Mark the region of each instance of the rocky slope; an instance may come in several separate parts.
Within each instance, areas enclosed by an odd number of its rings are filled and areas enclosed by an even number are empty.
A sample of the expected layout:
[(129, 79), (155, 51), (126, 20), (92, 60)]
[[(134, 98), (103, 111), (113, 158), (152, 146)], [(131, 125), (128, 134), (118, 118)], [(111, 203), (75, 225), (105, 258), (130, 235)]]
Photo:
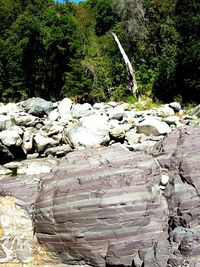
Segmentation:
[[(18, 126), (24, 132), (20, 135), (22, 141), (11, 146), (2, 141), (3, 153), (7, 150), (17, 158), (16, 147), (20, 148), (28, 159), (21, 161), (7, 163), (2, 169), (3, 174), (0, 178), (0, 263), (4, 266), (55, 266), (88, 265), (97, 267), (110, 266), (135, 266), (139, 267), (168, 266), (200, 266), (200, 220), (199, 165), (200, 157), (200, 127), (184, 126), (171, 130), (176, 126), (180, 126), (184, 123), (191, 124), (198, 124), (198, 118), (189, 116), (179, 117), (174, 114), (174, 110), (168, 105), (148, 111), (142, 112), (115, 103), (105, 104), (97, 104), (92, 107), (88, 104), (82, 105), (74, 105), (70, 100), (66, 99), (56, 105), (52, 104), (44, 117), (44, 112), (40, 110), (36, 118), (37, 123), (33, 126), (32, 146), (31, 150), (24, 150), (24, 135), (30, 125)], [(55, 136), (62, 136), (59, 142), (52, 148), (59, 149), (57, 153), (51, 153), (54, 157), (40, 158), (33, 159), (33, 153), (37, 153), (43, 157), (48, 154), (44, 152), (52, 147), (52, 141), (39, 150), (36, 135), (42, 135), (45, 140), (49, 138), (55, 141)], [(48, 134), (53, 124), (62, 127), (62, 131)], [(35, 116), (19, 109), (13, 116), (15, 124), (20, 112), (25, 112), (27, 116)], [(66, 114), (61, 117), (60, 104), (63, 103)], [(82, 115), (73, 115), (76, 109), (84, 109)], [(69, 151), (63, 152), (63, 145), (70, 147)], [(7, 125), (2, 132), (10, 130), (11, 125)], [(22, 109), (25, 104), (20, 103), (15, 106)], [(167, 111), (171, 112), (170, 116), (162, 113)], [(63, 123), (63, 116), (68, 119)], [(51, 120), (51, 127), (47, 126)], [(66, 106), (69, 101), (71, 106)]]

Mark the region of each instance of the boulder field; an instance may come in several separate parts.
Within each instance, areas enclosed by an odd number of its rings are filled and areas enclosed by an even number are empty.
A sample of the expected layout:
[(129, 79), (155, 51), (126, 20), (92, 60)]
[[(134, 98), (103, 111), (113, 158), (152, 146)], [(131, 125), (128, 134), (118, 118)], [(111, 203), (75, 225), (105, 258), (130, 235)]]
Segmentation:
[[(98, 103), (93, 106), (89, 104), (74, 104), (67, 98), (56, 104), (39, 99), (30, 99), (21, 103), (2, 105), (0, 109), (1, 164), (0, 189), (0, 262), (3, 266), (52, 266), (137, 267), (152, 267), (156, 266), (167, 267), (189, 266), (194, 267), (200, 266), (200, 142), (200, 129), (197, 114), (191, 116), (182, 114), (180, 105), (174, 103), (150, 110), (138, 111), (128, 104), (111, 102), (106, 104)], [(44, 104), (37, 104), (40, 100)]]

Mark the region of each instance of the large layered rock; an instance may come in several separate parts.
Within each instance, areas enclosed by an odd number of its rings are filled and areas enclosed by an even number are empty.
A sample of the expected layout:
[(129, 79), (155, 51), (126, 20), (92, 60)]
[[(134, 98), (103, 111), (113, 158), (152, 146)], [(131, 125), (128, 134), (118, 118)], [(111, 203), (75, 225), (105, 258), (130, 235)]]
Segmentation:
[[(104, 148), (71, 153), (67, 157), (67, 165), (64, 160), (59, 167), (60, 171), (43, 180), (39, 194), (36, 203), (34, 217), (35, 228), (39, 241), (46, 244), (51, 249), (57, 251), (64, 262), (78, 262), (82, 260), (94, 266), (103, 266), (107, 263), (112, 266), (123, 264), (130, 266), (137, 257), (139, 249), (148, 247), (152, 241), (159, 235), (162, 240), (167, 239), (168, 233), (162, 230), (168, 216), (167, 202), (161, 194), (159, 186), (159, 173), (158, 168), (151, 156), (140, 153), (133, 154), (119, 146), (113, 146), (108, 149)], [(141, 240), (146, 240), (143, 246)]]
[(200, 213), (199, 209), (200, 201), (199, 186), (200, 180), (198, 175), (200, 146), (198, 142), (200, 135), (200, 128), (190, 128), (174, 131), (163, 141), (154, 148), (153, 155), (138, 152), (133, 154), (118, 146), (76, 152), (67, 155), (67, 165), (63, 160), (59, 167), (59, 171), (43, 179), (40, 191), (35, 205), (34, 222), (38, 239), (41, 243), (46, 244), (49, 249), (57, 252), (64, 262), (74, 263), (84, 261), (94, 266), (184, 266), (188, 262), (189, 266), (196, 266), (200, 264), (199, 219)]

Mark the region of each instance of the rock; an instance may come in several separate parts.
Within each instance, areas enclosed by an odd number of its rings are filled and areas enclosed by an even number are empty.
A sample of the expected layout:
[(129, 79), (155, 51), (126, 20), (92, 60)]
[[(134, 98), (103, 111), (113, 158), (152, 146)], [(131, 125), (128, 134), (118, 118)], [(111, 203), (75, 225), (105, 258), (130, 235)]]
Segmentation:
[(14, 174), (16, 174), (18, 169), (18, 167), (22, 164), (20, 162), (14, 161), (16, 162), (11, 162), (4, 164), (4, 167), (8, 169)]
[(170, 105), (165, 105), (163, 106), (159, 108), (158, 108), (157, 112), (158, 110), (158, 115), (162, 117), (167, 117), (175, 115), (174, 114), (174, 110), (170, 107), (168, 106)]
[(130, 144), (133, 144), (142, 143), (146, 138), (145, 134), (139, 134), (134, 131), (136, 130), (132, 130), (128, 132), (127, 131), (125, 138)]
[(144, 141), (141, 143), (129, 143), (129, 145), (127, 145), (127, 148), (131, 151), (146, 151), (150, 148), (154, 146), (157, 142), (148, 140), (149, 141)]
[(107, 103), (107, 105), (113, 107), (114, 108), (115, 106), (116, 108), (118, 104), (116, 102), (112, 101), (111, 101)]
[(169, 104), (169, 107), (173, 109), (175, 112), (179, 112), (181, 110), (181, 106), (180, 103), (176, 102), (173, 102)]
[(86, 104), (76, 104), (72, 111), (72, 116), (78, 119), (79, 119), (83, 117), (89, 116), (93, 114), (94, 114), (94, 110), (92, 110), (92, 106), (88, 103), (84, 103)]
[(37, 117), (41, 117), (45, 115), (45, 114), (48, 115), (49, 113), (53, 108), (53, 103), (37, 97), (38, 98), (31, 98), (27, 100), (22, 102), (22, 106), (28, 113)]
[(5, 130), (14, 125), (15, 123), (14, 117), (13, 119), (12, 117), (5, 115), (0, 115), (0, 131)]
[[(200, 156), (199, 158), (200, 145), (198, 141), (200, 137), (200, 127), (186, 127), (176, 129), (154, 146), (152, 153), (142, 152), (131, 152), (116, 144), (110, 147), (99, 147), (77, 151), (67, 154), (65, 159), (38, 159), (33, 171), (42, 168), (47, 162), (51, 170), (48, 174), (38, 172), (33, 175), (27, 175), (5, 176), (0, 179), (0, 188), (3, 204), (0, 203), (0, 233), (4, 238), (0, 238), (0, 255), (8, 264), (12, 262), (14, 257), (20, 263), (31, 263), (32, 253), (38, 256), (36, 263), (46, 255), (50, 256), (40, 263), (42, 267), (48, 264), (55, 266), (57, 262), (64, 264), (88, 264), (95, 267), (116, 266), (146, 266), (151, 267), (172, 265), (177, 267), (182, 265), (195, 266), (200, 264), (199, 255), (200, 251), (199, 246), (200, 235), (199, 226), (200, 180), (199, 176)], [(26, 229), (21, 225), (25, 218), (32, 219), (31, 224), (27, 220), (27, 236)], [(17, 246), (12, 246), (14, 232), (15, 233)], [(31, 161), (25, 161), (27, 167), (35, 164)], [(20, 253), (23, 247), (22, 242), (26, 247), (24, 255)], [(33, 230), (32, 223), (38, 242), (35, 238), (33, 243)], [(41, 249), (41, 244), (46, 254), (38, 254)], [(8, 198), (12, 200), (10, 205)], [(30, 242), (33, 246), (29, 246)]]
[(96, 103), (93, 105), (93, 109), (102, 110), (104, 110), (105, 106), (105, 104), (103, 103)]
[(22, 143), (22, 139), (19, 133), (22, 133), (18, 131), (20, 130), (15, 128), (17, 128), (17, 125), (16, 127), (12, 127), (7, 130), (0, 132), (0, 139), (1, 141), (4, 145), (9, 147), (10, 146), (20, 146)]
[(58, 120), (59, 116), (60, 116), (59, 112), (55, 109), (53, 110), (49, 113), (49, 117), (50, 121), (54, 121)]
[(64, 116), (69, 114), (71, 112), (72, 106), (73, 103), (71, 99), (67, 98), (65, 98), (59, 103), (58, 107), (58, 111), (61, 117), (65, 117)]
[(163, 121), (167, 123), (169, 126), (172, 125), (179, 125), (179, 117), (177, 116), (168, 116), (170, 117), (163, 118)]
[(109, 131), (100, 131), (102, 132), (95, 131), (97, 132), (93, 131), (93, 132), (86, 128), (81, 126), (75, 126), (77, 127), (69, 128), (63, 132), (67, 138), (67, 139), (72, 146), (73, 147), (76, 149), (81, 149), (89, 147), (92, 147), (98, 144), (103, 145), (107, 144), (110, 140), (110, 138), (108, 132)]
[(46, 266), (46, 262), (52, 263), (56, 263), (52, 265), (57, 267), (56, 261), (50, 256), (38, 242), (33, 235), (34, 231), (31, 218), (27, 211), (20, 207), (17, 202), (15, 198), (10, 196), (0, 197), (0, 227), (1, 231), (0, 262), (1, 265), (6, 267), (13, 266)]
[[(0, 175), (5, 175), (13, 173), (12, 172), (12, 171), (5, 167), (0, 165)], [(2, 178), (1, 176), (0, 179)]]
[(143, 133), (148, 136), (151, 135), (156, 135), (154, 136), (166, 134), (170, 132), (171, 132), (171, 128), (164, 122), (162, 122), (158, 120), (149, 119), (145, 119), (145, 120), (138, 124), (137, 128), (137, 132), (139, 133)]
[(14, 115), (16, 113), (20, 112), (21, 110), (18, 106), (17, 104), (13, 103), (7, 103), (9, 104), (3, 105), (0, 107), (0, 114), (7, 115)]
[(38, 118), (29, 114), (19, 114), (16, 118), (15, 116), (16, 125), (20, 126), (33, 127), (38, 123)]
[(126, 117), (127, 121), (132, 120), (136, 117), (136, 113), (135, 110), (129, 110), (131, 111), (127, 111), (125, 112), (127, 119)]
[(59, 142), (57, 142), (53, 139), (46, 136), (41, 135), (40, 133), (36, 133), (34, 137), (35, 146), (37, 151), (40, 153), (45, 152), (43, 151), (49, 147), (54, 147), (59, 144), (57, 143)]
[(122, 128), (119, 127), (111, 129), (109, 133), (110, 133), (111, 138), (115, 140), (123, 141), (125, 137), (125, 132)]
[(30, 127), (28, 128), (26, 128), (25, 132), (24, 130), (23, 141), (22, 147), (26, 154), (32, 151), (33, 149), (33, 143), (35, 131), (34, 128)]
[(0, 143), (0, 164), (3, 164), (12, 160), (14, 157), (11, 151), (1, 142)]
[(199, 119), (200, 115), (200, 105), (197, 105), (197, 106), (191, 109), (190, 114), (190, 115), (194, 116), (194, 115), (198, 117)]
[[(159, 187), (152, 185), (152, 190), (147, 189), (151, 183), (151, 179), (157, 180), (157, 166), (148, 155), (138, 155), (133, 158), (131, 153), (123, 149), (119, 146), (114, 146), (109, 148), (102, 148), (94, 150), (90, 150), (71, 153), (67, 155), (67, 166), (63, 161), (62, 170), (63, 176), (57, 173), (55, 177), (53, 173), (47, 180), (43, 180), (41, 194), (39, 194), (35, 207), (35, 214), (34, 212), (36, 234), (39, 241), (54, 249), (60, 256), (65, 263), (69, 262), (73, 259), (74, 263), (82, 260), (86, 263), (95, 266), (118, 265), (131, 266), (133, 261), (137, 256), (138, 250), (142, 245), (140, 240), (146, 240), (146, 246), (152, 246), (152, 239), (160, 238), (160, 240), (167, 237), (168, 233), (163, 231), (163, 224), (166, 220), (167, 216), (167, 205), (164, 198), (159, 193)], [(48, 214), (52, 214), (52, 208), (57, 227), (52, 221)], [(147, 178), (144, 173), (151, 167), (152, 174)], [(56, 232), (62, 237), (62, 242), (60, 242)], [(148, 224), (151, 229), (150, 231), (146, 231)], [(154, 216), (151, 222), (149, 216)], [(68, 178), (64, 177), (66, 172)], [(59, 176), (59, 183), (56, 181)], [(133, 213), (137, 208), (137, 213)], [(63, 200), (67, 198), (67, 202)], [(145, 183), (145, 176), (147, 179)]]
[(161, 185), (166, 186), (169, 181), (169, 176), (165, 174), (162, 174), (161, 177), (161, 183), (160, 181)]
[(32, 153), (34, 154), (29, 154), (27, 155), (27, 159), (35, 159), (39, 157), (39, 153)]
[(71, 145), (65, 144), (67, 145), (57, 146), (59, 147), (54, 147), (46, 149), (44, 153), (46, 157), (47, 156), (50, 155), (59, 157), (63, 157), (64, 156), (70, 152), (74, 151), (73, 150), (70, 146)]
[(122, 121), (124, 117), (125, 115), (126, 117), (126, 114), (123, 108), (124, 107), (117, 107), (119, 106), (116, 107), (112, 109), (108, 110), (107, 114), (108, 114), (110, 119), (115, 119), (119, 121)]
[(21, 175), (22, 174), (31, 175), (35, 175), (49, 173), (56, 167), (57, 163), (55, 160), (51, 159), (46, 159), (45, 161), (41, 161), (41, 160), (36, 159), (34, 160), (27, 160), (23, 161), (23, 163), (18, 166), (17, 170), (17, 174)]
[(119, 121), (115, 119), (111, 119), (109, 122), (109, 125), (111, 129), (114, 128), (118, 127), (119, 123)]

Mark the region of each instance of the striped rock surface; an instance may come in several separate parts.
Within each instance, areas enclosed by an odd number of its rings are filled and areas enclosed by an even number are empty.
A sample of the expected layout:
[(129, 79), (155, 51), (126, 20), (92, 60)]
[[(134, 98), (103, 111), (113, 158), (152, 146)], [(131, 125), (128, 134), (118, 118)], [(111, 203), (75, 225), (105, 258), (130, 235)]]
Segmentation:
[[(150, 155), (142, 153), (131, 153), (117, 145), (109, 148), (101, 148), (93, 150), (79, 151), (69, 154), (66, 161), (62, 161), (57, 172), (49, 174), (42, 182), (41, 187), (35, 206), (34, 220), (37, 237), (40, 242), (45, 243), (52, 251), (57, 251), (64, 262), (76, 262), (83, 261), (94, 266), (117, 266), (123, 264), (123, 266), (132, 266), (133, 262), (142, 264), (142, 259), (146, 249), (154, 249), (158, 241), (165, 247), (170, 246), (167, 240), (168, 234), (166, 226), (169, 214), (166, 200), (162, 195), (159, 186), (160, 173), (158, 167), (153, 159)], [(163, 256), (158, 260), (162, 262), (167, 260)]]
[[(0, 212), (0, 261), (6, 266), (19, 266), (28, 262), (29, 266), (34, 266), (34, 261), (39, 266), (57, 266), (88, 265), (96, 267), (126, 266), (141, 267), (177, 267), (184, 266), (195, 267), (200, 266), (200, 175), (200, 127), (189, 127), (172, 131), (167, 137), (155, 146), (151, 153), (137, 152), (130, 152), (118, 145), (78, 151), (68, 154), (65, 159), (59, 159), (49, 173), (30, 175), (4, 176), (0, 180), (1, 199)], [(162, 175), (167, 175), (170, 181), (164, 186), (160, 184)], [(41, 165), (45, 164), (46, 159), (39, 159)], [(6, 206), (9, 211), (10, 220), (6, 213)], [(13, 251), (11, 251), (9, 242), (12, 242)], [(26, 249), (20, 253), (24, 243)], [(26, 232), (26, 217), (28, 223)], [(32, 219), (33, 229), (31, 230), (31, 221)], [(32, 238), (31, 231), (35, 234)]]

